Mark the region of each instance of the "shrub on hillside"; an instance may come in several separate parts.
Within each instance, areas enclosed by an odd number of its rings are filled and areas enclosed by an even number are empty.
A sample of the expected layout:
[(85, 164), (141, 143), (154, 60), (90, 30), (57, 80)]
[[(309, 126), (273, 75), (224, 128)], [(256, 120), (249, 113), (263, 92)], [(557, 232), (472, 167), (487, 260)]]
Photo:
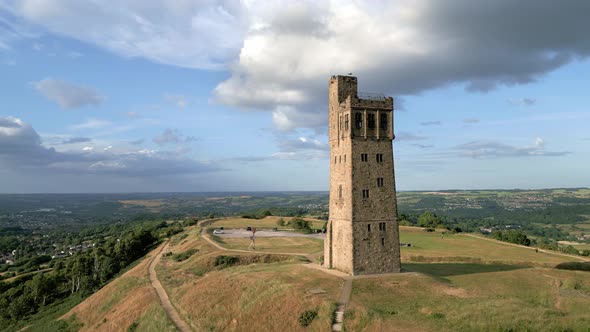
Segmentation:
[(197, 252), (198, 252), (198, 249), (194, 248), (191, 248), (184, 252), (172, 255), (172, 259), (178, 262), (179, 262), (183, 261), (187, 259)]
[(300, 217), (295, 217), (288, 223), (290, 226), (297, 230), (302, 231), (309, 233), (311, 233), (311, 229), (310, 222)]
[(491, 236), (496, 239), (501, 241), (508, 242), (521, 245), (530, 246), (531, 240), (523, 233), (519, 231), (515, 230), (510, 230), (506, 231), (494, 231)]
[(564, 262), (566, 263), (561, 263), (554, 267), (558, 269), (568, 270), (572, 270), (585, 271), (590, 272), (590, 262)]
[(311, 324), (314, 319), (318, 316), (318, 312), (317, 309), (313, 309), (315, 310), (307, 310), (300, 314), (298, 321), (301, 326), (306, 327)]
[(418, 226), (420, 227), (431, 228), (444, 228), (444, 225), (441, 219), (435, 214), (430, 211), (427, 211), (418, 217)]
[(566, 246), (568, 247), (563, 248), (562, 252), (573, 255), (578, 255), (579, 253), (579, 251), (574, 247), (570, 245)]
[(230, 256), (220, 255), (215, 258), (214, 265), (215, 267), (219, 267), (223, 268), (228, 267), (235, 265), (239, 261), (239, 257), (237, 256)]

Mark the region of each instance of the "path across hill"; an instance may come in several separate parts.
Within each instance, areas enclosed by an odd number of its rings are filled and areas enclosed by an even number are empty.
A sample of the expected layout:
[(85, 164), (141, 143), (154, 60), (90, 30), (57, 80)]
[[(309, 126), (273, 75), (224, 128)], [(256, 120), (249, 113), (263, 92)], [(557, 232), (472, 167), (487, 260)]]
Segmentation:
[(182, 319), (170, 301), (168, 296), (161, 284), (159, 280), (155, 269), (160, 260), (162, 256), (162, 252), (166, 250), (169, 244), (170, 243), (166, 242), (155, 255), (152, 260), (149, 266), (149, 276), (152, 286), (155, 290), (160, 300), (163, 309), (168, 317), (173, 323), (177, 329), (182, 332), (188, 332), (192, 331), (188, 324)]

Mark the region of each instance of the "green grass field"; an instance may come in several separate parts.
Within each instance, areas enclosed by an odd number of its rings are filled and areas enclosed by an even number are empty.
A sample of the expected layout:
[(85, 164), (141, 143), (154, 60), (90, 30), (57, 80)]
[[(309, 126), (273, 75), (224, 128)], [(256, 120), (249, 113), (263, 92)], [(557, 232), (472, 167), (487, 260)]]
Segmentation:
[[(309, 254), (323, 250), (323, 241), (318, 239), (299, 237), (272, 237), (268, 238), (264, 237), (258, 237), (256, 240), (256, 251), (275, 252), (279, 253), (282, 252)], [(224, 238), (222, 244), (225, 248), (232, 249), (247, 250), (250, 245), (250, 240), (246, 238)]]
[(351, 301), (345, 313), (345, 330), (360, 331), (574, 331), (587, 331), (590, 324), (590, 274), (586, 272), (557, 270), (552, 267), (558, 263), (574, 259), (554, 254), (536, 253), (533, 250), (460, 234), (441, 237), (441, 233), (430, 233), (413, 227), (400, 227), (400, 242), (411, 243), (412, 247), (402, 247), (402, 265), (404, 270), (418, 273), (387, 277), (354, 280)]
[[(292, 220), (292, 217), (287, 217), (269, 216), (262, 219), (234, 218), (222, 219), (213, 223), (212, 223), (211, 227), (238, 228), (245, 228), (249, 226), (259, 228), (288, 228), (288, 226), (278, 226), (277, 221), (282, 218), (286, 221)], [(303, 219), (310, 221), (312, 229), (321, 229), (326, 221), (316, 219), (308, 218)]]
[(426, 275), (400, 276), (355, 280), (350, 304), (345, 315), (346, 330), (359, 331), (509, 331), (587, 331), (590, 320), (590, 314), (587, 309), (590, 304), (590, 279), (588, 273), (573, 271), (562, 271), (549, 268), (523, 268), (501, 265), (447, 263), (443, 264), (411, 264), (411, 269), (422, 272)]
[(400, 242), (405, 243), (410, 243), (412, 247), (402, 247), (401, 252), (402, 260), (407, 262), (418, 261), (426, 261), (434, 262), (441, 261), (490, 262), (501, 262), (513, 264), (531, 263), (539, 265), (552, 265), (572, 259), (552, 253), (537, 253), (532, 249), (513, 246), (480, 238), (472, 237), (466, 234), (445, 234), (444, 236), (439, 232), (426, 232), (420, 228), (410, 227), (400, 227)]

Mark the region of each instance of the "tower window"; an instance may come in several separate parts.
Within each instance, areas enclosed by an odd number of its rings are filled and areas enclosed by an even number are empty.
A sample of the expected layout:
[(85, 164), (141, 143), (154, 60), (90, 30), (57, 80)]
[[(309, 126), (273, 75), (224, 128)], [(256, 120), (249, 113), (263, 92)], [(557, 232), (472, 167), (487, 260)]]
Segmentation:
[(367, 224), (368, 233), (369, 232), (371, 232), (371, 224)]
[(379, 163), (383, 162), (383, 154), (376, 154), (376, 161)]
[(362, 128), (363, 118), (363, 114), (359, 112), (355, 114), (355, 124), (357, 129), (361, 129)]
[(368, 154), (361, 154), (361, 161), (363, 162), (367, 162), (368, 160)]
[(369, 191), (368, 189), (364, 189), (362, 192), (363, 198), (369, 198)]
[(382, 247), (383, 246), (385, 245), (384, 240), (384, 238), (381, 238)]
[(334, 164), (338, 163), (337, 162), (337, 158), (335, 155), (334, 160)]
[(386, 223), (384, 222), (380, 222), (379, 225), (379, 230), (384, 232), (385, 230), (386, 232)]
[(342, 185), (339, 185), (338, 192), (338, 196), (341, 200), (342, 196)]
[(379, 187), (383, 187), (384, 185), (384, 178), (377, 178), (377, 186)]
[(339, 163), (343, 162), (342, 161), (342, 156), (339, 156)]
[(345, 114), (345, 130), (348, 130), (349, 128), (349, 115), (347, 114)]
[(367, 125), (369, 129), (374, 129), (375, 127), (375, 114), (371, 113), (367, 114)]
[(344, 161), (346, 164), (346, 155), (344, 155)]
[(381, 113), (380, 116), (380, 128), (384, 130), (386, 130), (388, 126), (388, 117), (386, 113)]

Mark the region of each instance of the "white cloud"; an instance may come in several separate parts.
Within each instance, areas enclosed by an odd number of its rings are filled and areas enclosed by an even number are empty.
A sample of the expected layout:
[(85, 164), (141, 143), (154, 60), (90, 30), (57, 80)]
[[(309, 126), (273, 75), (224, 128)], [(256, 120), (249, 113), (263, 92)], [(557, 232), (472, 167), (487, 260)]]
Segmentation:
[(192, 136), (186, 136), (176, 129), (167, 128), (159, 135), (153, 138), (153, 142), (159, 145), (176, 144), (189, 143), (199, 140)]
[(545, 148), (545, 143), (543, 139), (539, 137), (536, 137), (533, 145), (525, 146), (515, 146), (497, 142), (485, 141), (476, 141), (460, 145), (456, 147), (462, 156), (477, 158), (502, 157), (537, 157), (541, 156), (548, 157), (557, 157), (569, 154), (571, 152), (565, 151), (547, 151)]
[(442, 125), (442, 122), (440, 121), (429, 121), (425, 122), (421, 122), (420, 124), (423, 126), (436, 126), (434, 125), (438, 126)]
[[(360, 89), (396, 96), (410, 95), (454, 83), (464, 84), (469, 91), (488, 91), (500, 85), (526, 84), (553, 70), (578, 59), (587, 58), (590, 54), (590, 22), (587, 18), (590, 2), (583, 0), (568, 1), (567, 5), (551, 0), (493, 1), (484, 4), (470, 0), (403, 0), (395, 1), (349, 0), (278, 2), (255, 0), (237, 2), (228, 0), (180, 1), (119, 1), (116, 6), (106, 2), (82, 2), (74, 0), (10, 0), (3, 6), (13, 15), (52, 32), (94, 44), (123, 56), (142, 57), (155, 62), (194, 68), (211, 68), (229, 70), (231, 75), (214, 89), (214, 98), (217, 102), (243, 109), (257, 109), (269, 111), (277, 128), (283, 130), (325, 126), (325, 110), (328, 76), (351, 72), (359, 77)], [(522, 102), (527, 105), (535, 100), (524, 98)]]
[(509, 99), (508, 102), (513, 105), (524, 106), (533, 106), (536, 102), (536, 100), (535, 99), (527, 98), (522, 98), (518, 99)]
[(73, 84), (65, 81), (49, 78), (47, 78), (35, 83), (36, 89), (44, 95), (48, 99), (57, 103), (62, 109), (72, 109), (90, 105), (98, 106), (105, 98), (94, 89), (89, 87)]
[(185, 108), (188, 104), (187, 98), (185, 96), (178, 94), (167, 94), (165, 97), (167, 101), (168, 101), (175, 105), (176, 107), (181, 108)]
[(463, 119), (463, 122), (468, 124), (472, 124), (479, 123), (481, 119), (473, 117), (471, 118), (467, 118)]
[(95, 1), (61, 0), (8, 0), (3, 6), (13, 14), (44, 28), (53, 33), (70, 37), (102, 47), (122, 56), (133, 57), (143, 57), (155, 62), (195, 68), (221, 68), (237, 55), (243, 40), (243, 32), (247, 30), (247, 18), (244, 12), (244, 7), (238, 2), (229, 0), (215, 1), (211, 0), (195, 1), (118, 1), (115, 5), (109, 2)]
[(74, 125), (70, 127), (75, 130), (96, 129), (105, 127), (113, 125), (112, 124), (112, 123), (108, 121), (96, 119), (88, 119), (87, 121)]

